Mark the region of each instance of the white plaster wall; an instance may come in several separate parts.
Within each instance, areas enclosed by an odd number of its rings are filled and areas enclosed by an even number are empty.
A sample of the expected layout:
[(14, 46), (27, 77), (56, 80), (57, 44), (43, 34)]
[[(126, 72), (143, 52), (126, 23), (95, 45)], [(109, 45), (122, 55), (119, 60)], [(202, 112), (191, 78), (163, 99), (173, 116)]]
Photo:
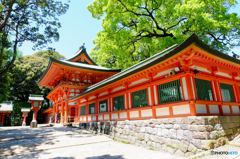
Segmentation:
[(174, 68), (173, 68), (160, 72), (155, 76), (152, 78), (156, 78), (164, 75), (169, 74), (169, 72), (174, 70)]
[(109, 114), (105, 114), (104, 116), (104, 120), (109, 120)]
[(229, 105), (222, 105), (223, 111), (223, 113), (231, 113)]
[(148, 79), (145, 78), (138, 80), (131, 83), (129, 86), (131, 86), (144, 82), (150, 80)]
[(212, 71), (210, 71), (205, 68), (193, 65), (193, 66), (188, 67), (193, 69), (198, 68), (196, 69), (202, 72), (212, 73), (210, 72)]
[(148, 110), (141, 110), (141, 117), (152, 117), (152, 109)]
[(219, 109), (218, 105), (209, 105), (209, 109), (211, 114), (219, 113)]
[(86, 121), (86, 117), (83, 117), (83, 121)]
[(190, 110), (189, 105), (184, 105), (182, 106), (174, 106), (172, 107), (173, 111), (173, 115), (188, 114), (190, 114)]
[(112, 119), (118, 119), (118, 114), (116, 113), (114, 114), (112, 114)]
[(188, 96), (186, 82), (185, 77), (182, 78), (183, 91), (185, 100), (188, 100)]
[(216, 75), (223, 76), (223, 77), (232, 78), (229, 74), (221, 72), (217, 72)]
[(74, 89), (71, 89), (70, 92), (74, 92)]
[(80, 92), (80, 90), (76, 90), (76, 92)]
[(152, 88), (148, 87), (148, 93), (149, 105), (152, 106), (151, 91), (151, 89)]
[(81, 116), (80, 121), (82, 121), (82, 117)]
[(124, 113), (120, 113), (120, 119), (122, 119), (127, 118), (127, 113), (125, 111)]
[(121, 87), (114, 88), (111, 92), (113, 92), (126, 88), (123, 86), (119, 86)]
[(240, 113), (239, 110), (239, 106), (232, 106), (232, 109), (233, 113)]
[(207, 109), (205, 104), (195, 104), (196, 112), (196, 113), (201, 114), (207, 114)]
[(139, 116), (139, 112), (137, 111), (133, 111), (131, 112), (130, 113), (130, 118), (138, 118)]
[(157, 100), (157, 90), (156, 86), (152, 87), (154, 88), (154, 97), (155, 105), (158, 105)]
[(96, 98), (96, 96), (92, 96), (88, 99), (90, 100)]
[(75, 105), (75, 102), (70, 102), (72, 103), (68, 103), (68, 105)]
[(99, 115), (98, 118), (98, 120), (103, 120), (103, 116), (101, 115)]
[(166, 116), (170, 115), (169, 108), (167, 107), (163, 108), (157, 108), (156, 111), (156, 116)]
[(96, 116), (93, 116), (93, 121), (96, 121)]
[(98, 95), (100, 96), (98, 97), (108, 94), (108, 92), (104, 92)]
[(88, 119), (88, 121), (91, 121), (91, 116), (89, 116)]

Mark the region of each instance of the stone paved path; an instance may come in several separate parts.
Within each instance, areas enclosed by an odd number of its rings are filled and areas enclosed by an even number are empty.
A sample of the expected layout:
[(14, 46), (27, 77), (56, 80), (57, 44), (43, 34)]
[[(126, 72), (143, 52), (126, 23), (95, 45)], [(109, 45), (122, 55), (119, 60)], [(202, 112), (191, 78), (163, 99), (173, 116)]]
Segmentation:
[(14, 128), (4, 129), (0, 128), (0, 159), (30, 158), (53, 159), (59, 159), (64, 158), (69, 159), (73, 159), (77, 158), (82, 159), (145, 159), (149, 158), (153, 159), (157, 159), (161, 158), (166, 159), (174, 159), (179, 157), (168, 154), (163, 152), (150, 150), (132, 145), (117, 142), (110, 139), (104, 136), (91, 134), (86, 131), (83, 131), (79, 129), (68, 127), (45, 127), (47, 126), (34, 129), (30, 129), (27, 127), (23, 129), (12, 129)]

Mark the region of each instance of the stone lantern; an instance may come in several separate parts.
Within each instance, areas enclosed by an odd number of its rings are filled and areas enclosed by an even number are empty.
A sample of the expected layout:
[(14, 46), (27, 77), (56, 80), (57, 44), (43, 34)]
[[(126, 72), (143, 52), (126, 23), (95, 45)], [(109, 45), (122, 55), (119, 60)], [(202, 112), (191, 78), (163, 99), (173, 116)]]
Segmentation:
[(37, 112), (40, 108), (40, 105), (43, 100), (44, 100), (43, 95), (36, 95), (30, 94), (29, 99), (29, 101), (27, 102), (32, 103), (32, 105), (31, 109), (33, 112), (33, 117), (31, 122), (30, 125), (31, 128), (36, 128), (38, 123), (37, 122)]
[(30, 108), (22, 108), (21, 111), (23, 114), (24, 119), (22, 125), (22, 126), (26, 126), (26, 116), (27, 118), (29, 111), (30, 113)]

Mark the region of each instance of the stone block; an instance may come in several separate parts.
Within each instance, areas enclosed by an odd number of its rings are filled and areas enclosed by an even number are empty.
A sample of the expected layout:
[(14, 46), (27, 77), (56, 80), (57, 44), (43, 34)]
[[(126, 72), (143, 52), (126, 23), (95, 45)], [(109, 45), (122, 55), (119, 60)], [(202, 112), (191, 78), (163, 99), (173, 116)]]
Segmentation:
[(171, 153), (169, 154), (174, 154), (176, 151), (177, 150), (171, 147), (166, 146), (168, 147), (166, 147), (166, 152)]
[(194, 153), (190, 152), (188, 152), (184, 154), (184, 157), (188, 158), (189, 157), (194, 155)]
[(179, 149), (181, 144), (181, 141), (173, 139), (170, 141), (172, 142), (172, 146), (170, 147), (177, 149)]
[(150, 135), (149, 137), (150, 141), (154, 141), (155, 140), (155, 136), (154, 135)]
[(188, 130), (188, 124), (181, 124), (181, 129), (186, 130)]
[(187, 152), (189, 146), (189, 142), (182, 140), (180, 144), (180, 150), (184, 152)]
[(134, 144), (136, 140), (136, 138), (135, 137), (131, 137), (131, 142), (130, 143)]
[(140, 133), (145, 133), (146, 131), (146, 127), (140, 127)]
[(141, 141), (140, 140), (136, 140), (135, 145), (136, 146), (140, 146), (141, 145)]
[(219, 138), (220, 134), (219, 135), (219, 131), (214, 131), (210, 132), (210, 135), (209, 135), (211, 139), (215, 139)]
[(149, 127), (148, 128), (147, 126), (146, 131), (148, 134), (152, 134), (153, 130), (153, 128)]
[(170, 147), (174, 147), (172, 146), (173, 142), (172, 143), (173, 140), (169, 138), (166, 138), (165, 140), (165, 144)]
[(147, 141), (147, 147), (152, 147), (152, 142), (151, 141)]
[(145, 138), (144, 139), (145, 141), (149, 141), (150, 135), (146, 133), (145, 134)]
[(134, 131), (130, 131), (130, 134), (131, 136), (135, 136), (135, 132)]
[(206, 139), (206, 140), (210, 138), (209, 136), (209, 132), (193, 132), (193, 137), (196, 139)]
[(149, 125), (149, 120), (144, 120), (142, 123), (142, 127), (148, 127)]
[(188, 125), (188, 130), (193, 131), (198, 131), (198, 125)]
[(184, 156), (184, 152), (183, 152), (179, 149), (173, 154), (176, 156), (182, 156), (183, 157)]
[(193, 153), (194, 154), (195, 154), (197, 150), (196, 146), (194, 146), (194, 145), (190, 143), (188, 147), (188, 151)]
[(201, 149), (197, 149), (196, 154), (198, 154), (203, 152), (205, 151)]
[(218, 119), (219, 119), (219, 123), (227, 123), (227, 117), (225, 116), (219, 116)]
[(130, 130), (126, 130), (125, 134), (128, 135), (130, 134)]
[(193, 145), (199, 149), (201, 149), (202, 148), (201, 141), (200, 139), (192, 139), (191, 142)]
[(169, 129), (168, 133), (168, 137), (174, 139), (178, 138), (177, 137), (177, 131), (174, 129)]
[(225, 140), (228, 138), (224, 137), (221, 137), (217, 139), (215, 145), (214, 143), (214, 148), (215, 148), (225, 145), (228, 140)]
[(175, 124), (183, 124), (183, 119), (181, 118), (175, 118)]
[(168, 129), (172, 129), (173, 127), (173, 125), (171, 124), (165, 124), (165, 128)]
[(157, 119), (157, 124), (159, 125), (163, 124), (163, 123), (162, 119)]
[(180, 125), (181, 124), (174, 124), (173, 127), (173, 129), (177, 130), (181, 128)]
[(162, 119), (163, 124), (168, 124), (169, 123), (168, 119)]
[(183, 131), (185, 130), (177, 130), (177, 139), (180, 140), (184, 139), (184, 136)]
[(221, 125), (223, 129), (228, 129), (228, 124), (224, 123), (222, 124)]
[(162, 135), (161, 131), (163, 130), (160, 128), (158, 128), (157, 133), (158, 136), (161, 136)]
[(154, 126), (156, 127), (154, 128), (160, 128), (162, 127), (158, 124)]
[(155, 135), (157, 134), (158, 130), (158, 128), (152, 128), (152, 134)]
[(156, 142), (152, 142), (152, 148), (156, 149)]
[(142, 147), (146, 147), (147, 144), (146, 141), (142, 141), (141, 144)]
[(165, 144), (166, 142), (166, 138), (164, 137), (158, 137), (159, 143), (161, 144)]
[(130, 142), (132, 137), (131, 135), (128, 135), (127, 140), (128, 141)]
[(139, 133), (136, 135), (137, 139), (138, 140), (143, 141), (145, 138), (145, 134), (143, 133)]
[(239, 127), (240, 123), (236, 122), (232, 124), (234, 124), (234, 127), (237, 127), (235, 128)]
[(234, 133), (233, 132), (232, 129), (224, 129), (224, 130), (226, 134), (226, 135), (230, 135)]
[(208, 123), (210, 125), (211, 125), (215, 124), (215, 120), (213, 116), (209, 117), (207, 117)]
[(200, 149), (207, 150), (213, 149), (216, 142), (215, 140), (202, 140), (201, 142), (202, 148)]
[(216, 130), (221, 131), (219, 130), (223, 130), (223, 128), (221, 124), (215, 124), (213, 129)]
[(186, 130), (184, 130), (183, 133), (184, 136), (184, 140), (189, 141), (191, 141), (193, 137), (193, 135), (192, 131)]
[(167, 152), (167, 146), (165, 145), (161, 145), (160, 150), (163, 151)]
[(161, 145), (158, 143), (156, 143), (156, 150), (160, 150)]
[(151, 124), (149, 125), (151, 128), (155, 128), (155, 124)]
[(166, 129), (162, 129), (162, 131), (161, 132), (163, 137), (168, 137), (168, 131), (170, 130)]
[(175, 122), (175, 118), (169, 118), (168, 121), (169, 124), (174, 124)]
[(228, 127), (228, 129), (234, 128), (234, 124), (232, 123), (227, 123)]
[(189, 124), (192, 125), (207, 125), (208, 124), (208, 120), (207, 117), (202, 117), (190, 116), (188, 117), (189, 121)]

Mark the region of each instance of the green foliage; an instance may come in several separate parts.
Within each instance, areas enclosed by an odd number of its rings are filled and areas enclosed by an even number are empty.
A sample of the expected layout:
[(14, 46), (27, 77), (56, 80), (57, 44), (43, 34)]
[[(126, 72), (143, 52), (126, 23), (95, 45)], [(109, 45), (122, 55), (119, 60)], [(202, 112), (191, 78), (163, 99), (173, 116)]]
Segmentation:
[(125, 141), (120, 141), (125, 144), (129, 144), (131, 142)]
[(90, 52), (91, 57), (99, 64), (106, 67), (125, 69), (161, 51), (174, 44), (180, 44), (193, 33), (196, 33), (205, 43), (218, 50), (226, 53), (232, 48), (236, 46), (240, 46), (240, 35), (239, 31), (240, 27), (240, 17), (235, 13), (230, 14), (228, 11), (231, 7), (235, 6), (237, 2), (234, 0), (175, 0), (168, 1), (164, 0), (94, 0), (93, 3), (88, 6), (88, 10), (91, 12), (93, 17), (97, 19), (102, 19), (102, 24), (103, 30), (98, 33), (98, 37), (93, 42), (98, 45)]
[(41, 86), (39, 87), (36, 82), (37, 82), (45, 70), (46, 70), (49, 60), (46, 60), (51, 56), (59, 60), (61, 59), (65, 59), (65, 57), (61, 55), (57, 52), (51, 51), (51, 54), (49, 54), (49, 51), (41, 51), (31, 55), (23, 56), (15, 61), (15, 67), (11, 68), (9, 72), (10, 80), (10, 95), (9, 100), (14, 100), (17, 105), (14, 104), (14, 112), (12, 115), (13, 125), (19, 125), (20, 121), (22, 121), (20, 109), (21, 108), (25, 106), (27, 101), (30, 94), (39, 94), (44, 95), (45, 100), (41, 103), (41, 108), (38, 112), (38, 121), (41, 122), (42, 117), (41, 112), (47, 109), (50, 105), (49, 101), (46, 97), (47, 95), (51, 90), (51, 89), (44, 87)]
[(1, 78), (0, 83), (0, 103), (7, 100), (7, 99), (10, 95), (10, 82), (9, 73), (6, 74)]
[(12, 44), (13, 46), (13, 54), (8, 57), (11, 60), (6, 65), (2, 65), (3, 61), (7, 59), (6, 58), (0, 59), (0, 66), (3, 66), (0, 71), (0, 77), (1, 77), (8, 72), (10, 68), (13, 64), (16, 58), (17, 54), (17, 46), (21, 45), (24, 41), (30, 41), (34, 43), (34, 49), (46, 47), (49, 42), (50, 44), (53, 40), (58, 42), (59, 36), (58, 30), (61, 26), (58, 17), (66, 13), (69, 6), (68, 4), (63, 2), (55, 0), (32, 0), (28, 1), (22, 0), (2, 0), (0, 3), (0, 31), (1, 37), (0, 44), (3, 49), (8, 48), (11, 43), (8, 37), (11, 36), (14, 40)]
[[(23, 115), (21, 111), (22, 108), (31, 108), (31, 104), (26, 101), (16, 101), (12, 104), (14, 104), (13, 110), (11, 114), (11, 121), (10, 121), (12, 126), (18, 126), (22, 125), (23, 119), (22, 115)], [(32, 118), (32, 113), (34, 112), (30, 111), (28, 114), (28, 117), (26, 119), (26, 123), (29, 124), (31, 122)], [(9, 119), (6, 119), (6, 117), (4, 122), (6, 123), (6, 126), (8, 122), (9, 124)]]

